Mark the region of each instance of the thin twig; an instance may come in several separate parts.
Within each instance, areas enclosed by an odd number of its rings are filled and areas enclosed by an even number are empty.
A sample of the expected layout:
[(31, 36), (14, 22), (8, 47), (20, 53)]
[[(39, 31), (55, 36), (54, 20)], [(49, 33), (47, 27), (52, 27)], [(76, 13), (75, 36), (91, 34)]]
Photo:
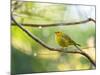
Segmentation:
[[(21, 25), (25, 26), (34, 27), (47, 27), (60, 26), (65, 26), (74, 25), (86, 23), (90, 21), (93, 21), (95, 24), (95, 20), (91, 19), (93, 18), (89, 18), (86, 20), (75, 22), (62, 23), (58, 23), (48, 24), (28, 24), (22, 23)], [(15, 26), (14, 22), (13, 24), (12, 22), (12, 26)]]
[(28, 31), (28, 30), (23, 27), (24, 26), (17, 22), (16, 21), (12, 15), (11, 17), (12, 21), (21, 29), (29, 36), (31, 37), (29, 38), (31, 38), (44, 47), (52, 51), (56, 51), (61, 52), (75, 54), (80, 54), (86, 57), (92, 64), (93, 65), (96, 67), (96, 64), (95, 63), (89, 55), (82, 51), (65, 51), (61, 48), (53, 48), (49, 46), (42, 41), (34, 35)]

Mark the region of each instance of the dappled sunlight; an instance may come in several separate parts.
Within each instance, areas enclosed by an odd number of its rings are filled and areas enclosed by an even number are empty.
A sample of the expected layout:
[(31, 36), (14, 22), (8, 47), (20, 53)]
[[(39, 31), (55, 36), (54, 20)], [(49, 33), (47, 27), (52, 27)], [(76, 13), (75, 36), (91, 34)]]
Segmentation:
[(88, 59), (82, 55), (78, 54), (77, 55), (76, 54), (74, 59), (76, 60), (73, 60), (74, 68), (75, 70), (84, 69), (89, 69), (91, 65), (90, 64)]
[(88, 48), (89, 47), (94, 47), (95, 46), (95, 42), (93, 41), (95, 41), (94, 37), (90, 37), (87, 41)]
[(88, 64), (84, 64), (78, 63), (76, 67), (75, 65), (75, 70), (79, 70), (84, 69), (82, 70), (86, 69), (90, 69), (90, 65)]
[(95, 48), (86, 48), (88, 49), (83, 49), (83, 51), (87, 53), (95, 62), (96, 60), (96, 53)]
[(20, 40), (13, 37), (12, 38), (12, 45), (17, 49), (21, 51), (26, 54), (30, 55), (32, 53), (32, 49), (30, 43), (26, 42), (28, 43), (26, 43)]
[(96, 59), (96, 49), (94, 48), (95, 46), (94, 37), (90, 37), (87, 41), (88, 48), (82, 50), (85, 52), (95, 61)]
[(59, 71), (70, 70), (71, 68), (70, 64), (64, 63), (60, 63), (60, 65), (59, 63), (57, 67)]
[(39, 50), (37, 54), (38, 57), (44, 59), (48, 59), (55, 60), (59, 58), (60, 57), (60, 53), (56, 51), (52, 51), (45, 49), (41, 49), (43, 50)]
[[(79, 54), (75, 54), (72, 56), (73, 57), (69, 59), (71, 60), (67, 60), (64, 62), (61, 63), (63, 64), (58, 64), (58, 68), (63, 71), (64, 70), (79, 70), (90, 69), (91, 65), (91, 64), (88, 60), (88, 59), (83, 56)], [(65, 59), (67, 59), (66, 56)]]
[(81, 59), (79, 58), (83, 56), (79, 54), (74, 54), (72, 61), (71, 59), (71, 64), (75, 64), (73, 65), (76, 66), (80, 63), (79, 59)]
[[(79, 54), (74, 54), (73, 58), (70, 60), (69, 65), (70, 65), (72, 70), (87, 69), (91, 68), (90, 67), (90, 64), (88, 60), (86, 58)], [(67, 64), (67, 61), (66, 62)]]

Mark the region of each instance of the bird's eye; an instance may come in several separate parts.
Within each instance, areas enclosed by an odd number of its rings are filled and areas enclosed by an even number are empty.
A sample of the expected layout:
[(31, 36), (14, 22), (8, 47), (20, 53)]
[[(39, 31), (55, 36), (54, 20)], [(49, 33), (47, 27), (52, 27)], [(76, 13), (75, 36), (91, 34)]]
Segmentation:
[(56, 32), (54, 33), (59, 34), (61, 32)]

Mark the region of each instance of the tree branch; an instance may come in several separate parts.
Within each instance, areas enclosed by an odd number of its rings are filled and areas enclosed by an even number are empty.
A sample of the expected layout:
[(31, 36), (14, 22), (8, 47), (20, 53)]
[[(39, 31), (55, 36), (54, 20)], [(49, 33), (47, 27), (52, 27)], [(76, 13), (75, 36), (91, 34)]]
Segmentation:
[[(97, 22), (93, 19), (91, 18), (89, 18), (86, 20), (75, 22), (64, 23), (60, 23), (48, 24), (28, 24), (22, 23), (21, 25), (25, 26), (34, 27), (47, 27), (60, 26), (65, 26), (74, 25), (86, 23), (92, 21), (95, 23)], [(12, 23), (13, 26), (16, 26), (14, 25), (16, 24)]]
[(12, 14), (11, 18), (14, 23), (21, 29), (29, 36), (31, 37), (29, 38), (31, 38), (44, 47), (52, 51), (56, 51), (61, 52), (75, 54), (80, 54), (84, 56), (90, 61), (92, 65), (96, 67), (96, 64), (95, 63), (89, 55), (82, 51), (64, 51), (63, 48), (53, 48), (49, 46), (42, 41), (34, 35), (28, 31), (28, 30), (23, 27), (23, 25), (22, 25), (16, 21), (14, 17), (13, 16)]
[(95, 20), (91, 18), (88, 18), (95, 23), (96, 23), (96, 20)]

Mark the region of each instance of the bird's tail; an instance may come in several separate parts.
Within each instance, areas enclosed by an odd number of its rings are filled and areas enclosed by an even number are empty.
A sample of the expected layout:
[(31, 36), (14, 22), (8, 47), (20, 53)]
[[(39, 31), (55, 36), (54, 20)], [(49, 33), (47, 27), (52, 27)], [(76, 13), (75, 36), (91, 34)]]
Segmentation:
[(74, 41), (73, 40), (74, 45), (76, 45), (81, 46), (81, 45), (77, 43)]
[(76, 44), (76, 45), (81, 46), (80, 44)]

